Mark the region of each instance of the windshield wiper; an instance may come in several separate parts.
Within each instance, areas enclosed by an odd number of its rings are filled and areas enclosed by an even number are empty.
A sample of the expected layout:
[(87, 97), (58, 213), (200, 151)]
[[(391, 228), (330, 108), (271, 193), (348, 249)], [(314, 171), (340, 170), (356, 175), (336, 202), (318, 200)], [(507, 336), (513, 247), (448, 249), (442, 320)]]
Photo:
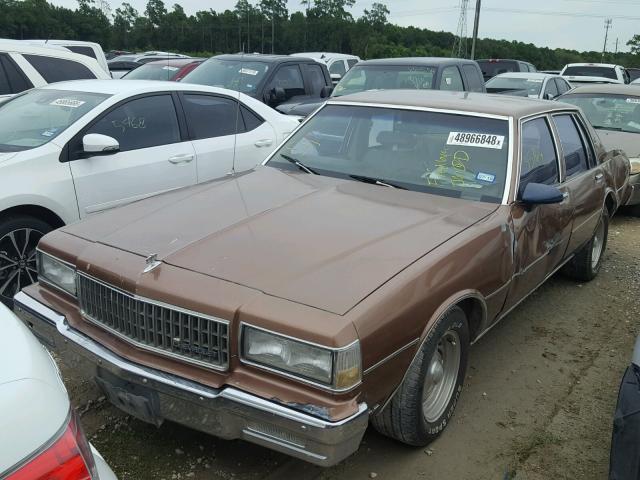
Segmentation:
[(407, 190), (407, 188), (401, 186), (396, 184), (391, 183), (383, 179), (371, 177), (356, 175), (351, 174), (349, 177), (355, 180), (360, 182), (378, 185), (403, 190)]
[(594, 125), (593, 127), (596, 129), (610, 130), (613, 131), (625, 131), (623, 128), (619, 127), (604, 126)]
[(319, 173), (315, 171), (298, 160), (285, 154), (280, 153), (280, 156), (291, 163), (295, 165), (299, 168), (307, 173), (312, 174), (319, 175)]

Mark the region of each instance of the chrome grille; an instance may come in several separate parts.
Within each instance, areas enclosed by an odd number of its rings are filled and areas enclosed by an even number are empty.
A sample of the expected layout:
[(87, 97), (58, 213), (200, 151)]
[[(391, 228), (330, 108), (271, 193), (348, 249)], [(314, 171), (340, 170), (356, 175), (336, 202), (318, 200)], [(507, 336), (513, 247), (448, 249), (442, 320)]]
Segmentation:
[(84, 275), (79, 274), (77, 278), (78, 296), (82, 314), (88, 320), (104, 328), (129, 342), (141, 348), (203, 366), (216, 369), (226, 369), (228, 365), (228, 324), (224, 321), (193, 312), (136, 297)]

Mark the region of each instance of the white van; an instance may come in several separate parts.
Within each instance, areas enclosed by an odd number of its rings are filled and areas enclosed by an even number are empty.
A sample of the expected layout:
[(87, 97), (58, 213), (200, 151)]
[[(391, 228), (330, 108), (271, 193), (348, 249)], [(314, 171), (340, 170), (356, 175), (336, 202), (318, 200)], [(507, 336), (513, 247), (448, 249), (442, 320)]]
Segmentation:
[(106, 57), (102, 48), (98, 43), (84, 41), (68, 40), (27, 40), (27, 42), (37, 44), (60, 46), (66, 48), (71, 52), (87, 56), (96, 60), (101, 67), (107, 72), (109, 72)]

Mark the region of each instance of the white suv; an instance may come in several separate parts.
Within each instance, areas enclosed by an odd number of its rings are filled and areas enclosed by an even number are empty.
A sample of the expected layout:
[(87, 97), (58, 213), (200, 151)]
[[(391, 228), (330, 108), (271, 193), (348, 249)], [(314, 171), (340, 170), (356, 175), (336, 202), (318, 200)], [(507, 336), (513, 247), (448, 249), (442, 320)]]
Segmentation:
[(62, 40), (51, 39), (47, 40), (25, 40), (29, 43), (43, 45), (54, 45), (63, 47), (74, 53), (80, 54), (95, 59), (102, 68), (108, 73), (109, 71), (106, 57), (102, 48), (98, 43), (93, 42), (70, 40)]
[(573, 63), (565, 66), (560, 74), (573, 85), (592, 83), (613, 83), (626, 84), (630, 82), (629, 74), (623, 66), (612, 64), (584, 63)]
[(84, 55), (74, 53), (63, 47), (52, 45), (36, 45), (25, 41), (7, 40), (0, 39), (0, 101), (30, 88), (43, 86), (55, 82), (80, 79), (106, 79), (110, 78), (109, 74), (100, 66), (96, 60)]
[(293, 56), (311, 58), (320, 63), (325, 63), (329, 70), (333, 84), (337, 84), (346, 73), (350, 69), (361, 60), (360, 57), (354, 55), (328, 52), (309, 52), (305, 53), (295, 53), (290, 55)]
[(294, 117), (283, 115), (259, 101), (238, 92), (212, 87), (174, 82), (132, 80), (93, 80), (66, 82), (30, 90), (0, 105), (0, 301), (10, 305), (13, 295), (36, 279), (35, 248), (40, 238), (49, 231), (89, 215), (166, 191), (217, 179), (232, 179), (235, 172), (247, 171), (263, 161), (291, 131), (300, 125)]

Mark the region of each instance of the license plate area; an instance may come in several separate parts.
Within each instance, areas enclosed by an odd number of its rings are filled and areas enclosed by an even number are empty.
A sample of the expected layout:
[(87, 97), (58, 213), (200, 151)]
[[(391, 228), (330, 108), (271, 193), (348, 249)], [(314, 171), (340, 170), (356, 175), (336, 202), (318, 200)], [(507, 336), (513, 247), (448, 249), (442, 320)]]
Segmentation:
[(112, 404), (127, 413), (145, 422), (153, 424), (159, 427), (164, 421), (160, 413), (159, 400), (157, 392), (145, 387), (122, 379), (103, 368), (99, 367), (95, 379), (96, 382), (107, 398)]

